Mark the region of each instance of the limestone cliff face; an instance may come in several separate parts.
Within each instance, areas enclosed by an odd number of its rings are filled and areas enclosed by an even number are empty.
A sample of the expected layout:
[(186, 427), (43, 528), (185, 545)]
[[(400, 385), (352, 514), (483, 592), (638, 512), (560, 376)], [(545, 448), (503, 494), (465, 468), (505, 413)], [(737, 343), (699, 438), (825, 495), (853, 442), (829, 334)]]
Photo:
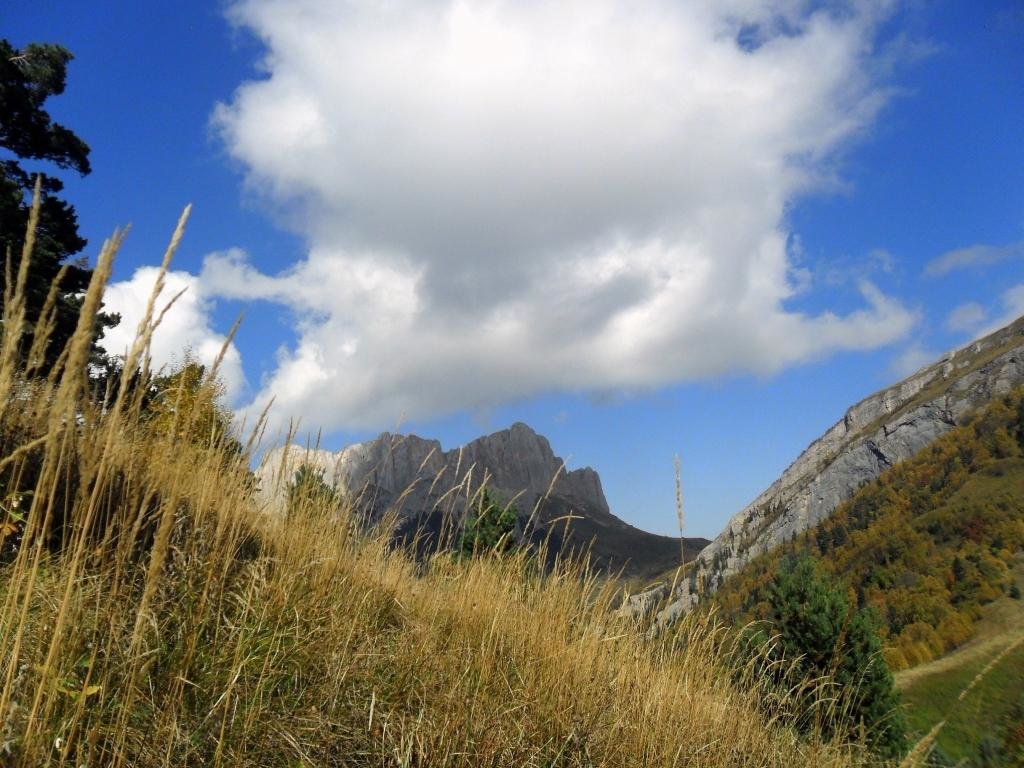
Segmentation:
[(270, 451), (259, 472), (262, 488), (270, 490), (269, 496), (280, 498), (287, 483), (301, 464), (310, 464), (325, 470), (325, 479), (350, 498), (375, 494), (375, 506), (398, 507), (399, 512), (416, 513), (449, 497), (470, 495), (483, 483), (507, 499), (514, 499), (518, 507), (531, 511), (538, 499), (546, 496), (557, 497), (590, 512), (605, 515), (610, 514), (598, 474), (589, 467), (566, 472), (562, 459), (554, 455), (548, 440), (523, 423), (515, 423), (510, 428), (477, 439), (460, 448), (445, 452), (438, 441), (411, 435), (382, 434), (369, 442), (349, 446), (337, 453), (307, 449), (297, 446)]
[[(468, 500), (483, 484), (519, 509), (518, 535), (524, 543), (545, 544), (551, 557), (569, 550), (589, 553), (592, 566), (641, 578), (659, 573), (679, 563), (680, 540), (651, 534), (628, 525), (610, 512), (598, 473), (587, 467), (566, 472), (562, 459), (555, 455), (547, 439), (520, 422), (509, 428), (477, 439), (457, 449), (443, 451), (439, 442), (411, 435), (384, 434), (364, 443), (349, 446), (336, 453), (294, 446), (269, 452), (258, 472), (261, 491), (269, 509), (281, 508), (289, 481), (303, 463), (323, 469), (325, 479), (343, 493), (369, 523), (377, 523), (386, 514), (395, 516), (396, 535), (408, 541), (415, 532), (422, 546), (442, 545), (459, 529)], [(687, 558), (691, 558), (707, 544), (706, 539), (686, 539)]]
[(715, 591), (727, 577), (743, 568), (748, 561), (782, 544), (828, 516), (860, 487), (894, 464), (913, 455), (957, 424), (967, 412), (1024, 383), (1024, 317), (1003, 329), (947, 355), (904, 380), (857, 403), (823, 435), (812, 443), (770, 487), (731, 519), (725, 529), (698, 555), (690, 579), (679, 586), (674, 601), (658, 615), (660, 623), (669, 622), (696, 604), (702, 594)]

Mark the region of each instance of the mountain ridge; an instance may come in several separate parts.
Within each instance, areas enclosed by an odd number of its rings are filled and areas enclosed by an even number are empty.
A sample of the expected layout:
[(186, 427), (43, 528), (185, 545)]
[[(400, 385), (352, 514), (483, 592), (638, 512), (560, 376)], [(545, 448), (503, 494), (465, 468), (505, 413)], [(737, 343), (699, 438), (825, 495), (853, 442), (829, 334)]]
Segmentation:
[[(535, 545), (547, 541), (554, 553), (570, 550), (589, 552), (593, 563), (604, 570), (634, 577), (648, 576), (680, 562), (679, 538), (661, 536), (638, 529), (615, 516), (609, 508), (598, 473), (589, 467), (568, 470), (546, 438), (521, 421), (507, 428), (475, 439), (459, 447), (444, 451), (439, 440), (384, 432), (374, 439), (333, 452), (294, 445), (269, 450), (258, 472), (266, 502), (280, 505), (290, 479), (303, 463), (324, 471), (324, 479), (355, 504), (370, 522), (380, 522), (388, 512), (396, 515), (396, 533), (406, 538), (426, 532), (436, 545), (458, 528), (468, 500), (484, 485), (519, 510), (518, 537)], [(692, 557), (707, 543), (707, 539), (685, 539), (688, 557)]]
[(974, 408), (1024, 382), (1024, 317), (945, 355), (906, 378), (863, 399), (847, 409), (843, 416), (803, 451), (770, 486), (730, 519), (725, 528), (694, 560), (687, 577), (678, 585), (670, 603), (656, 615), (659, 624), (669, 624), (698, 603), (702, 595), (716, 590), (728, 576), (741, 570), (749, 560), (774, 549), (828, 516), (863, 484), (873, 479), (885, 469), (909, 457), (957, 425)]

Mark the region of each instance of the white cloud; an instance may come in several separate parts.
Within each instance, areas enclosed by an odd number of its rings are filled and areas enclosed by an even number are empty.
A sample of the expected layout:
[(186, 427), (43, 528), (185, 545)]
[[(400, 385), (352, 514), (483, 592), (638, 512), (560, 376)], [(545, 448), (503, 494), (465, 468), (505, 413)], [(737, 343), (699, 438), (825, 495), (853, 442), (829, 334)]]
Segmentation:
[(838, 350), (875, 348), (907, 334), (915, 315), (863, 281), (864, 308), (844, 316), (800, 313), (786, 307), (809, 274), (787, 254), (786, 207), (798, 197), (835, 182), (836, 157), (871, 123), (886, 95), (875, 74), (874, 35), (889, 3), (863, 2), (810, 12), (801, 0), (551, 0), (396, 0), (386, 3), (309, 0), (247, 0), (233, 6), (232, 17), (266, 43), (266, 78), (245, 83), (213, 119), (228, 150), (246, 169), (249, 190), (262, 195), (311, 243), (307, 258), (275, 275), (258, 273), (239, 252), (210, 256), (200, 277), (205, 295), (276, 301), (298, 317), (298, 341), (283, 353), (253, 405), (276, 394), (278, 417), (304, 416), (309, 426), (374, 426), (461, 409), (475, 409), (544, 392), (640, 389), (733, 371), (769, 372)]
[(1024, 241), (998, 246), (983, 244), (977, 244), (952, 250), (944, 253), (930, 261), (925, 268), (924, 274), (929, 277), (940, 277), (959, 269), (979, 268), (1016, 258), (1024, 258)]
[(980, 335), (984, 335), (1007, 325), (1024, 315), (1024, 282), (1011, 287), (1002, 293), (1000, 298), (1001, 312), (998, 316)]
[[(1024, 284), (1018, 284), (1004, 291), (999, 298), (999, 309), (986, 310), (981, 304), (974, 302), (965, 303), (954, 308), (947, 316), (945, 326), (951, 332), (968, 334), (970, 339), (978, 339), (1002, 328), (1024, 315)], [(940, 353), (923, 347), (920, 343), (914, 342), (904, 348), (894, 360), (890, 368), (892, 373), (900, 378), (910, 375), (923, 367), (936, 361), (940, 357)]]
[(890, 371), (893, 376), (900, 379), (910, 376), (924, 367), (933, 363), (939, 358), (941, 353), (929, 350), (917, 342), (906, 347), (895, 357), (890, 366)]
[(1024, 283), (1009, 287), (1000, 294), (997, 306), (993, 306), (988, 309), (977, 303), (971, 302), (956, 307), (947, 317), (946, 326), (949, 331), (966, 333), (973, 339), (981, 338), (1010, 324), (1024, 315)]
[[(177, 293), (185, 291), (166, 313), (153, 335), (150, 348), (154, 370), (180, 362), (186, 350), (190, 350), (198, 361), (208, 366), (213, 364), (227, 337), (213, 330), (211, 317), (212, 305), (198, 278), (186, 272), (173, 271), (167, 273), (164, 287), (158, 299), (156, 312), (160, 313)], [(121, 321), (115, 328), (107, 330), (101, 344), (110, 355), (125, 355), (134, 342), (139, 323), (142, 319), (159, 271), (154, 267), (144, 267), (136, 270), (130, 279), (109, 284), (104, 295), (105, 310), (120, 313)], [(225, 354), (220, 371), (229, 399), (235, 400), (244, 392), (245, 382), (240, 354), (232, 343)]]
[(874, 248), (865, 255), (856, 257), (841, 255), (830, 257), (826, 263), (820, 265), (819, 274), (813, 277), (816, 282), (833, 287), (859, 283), (879, 275), (893, 275), (897, 270), (897, 259), (885, 248)]
[(987, 314), (984, 308), (976, 302), (969, 302), (958, 306), (951, 311), (947, 317), (945, 325), (948, 330), (955, 332), (968, 332), (977, 329), (985, 321)]

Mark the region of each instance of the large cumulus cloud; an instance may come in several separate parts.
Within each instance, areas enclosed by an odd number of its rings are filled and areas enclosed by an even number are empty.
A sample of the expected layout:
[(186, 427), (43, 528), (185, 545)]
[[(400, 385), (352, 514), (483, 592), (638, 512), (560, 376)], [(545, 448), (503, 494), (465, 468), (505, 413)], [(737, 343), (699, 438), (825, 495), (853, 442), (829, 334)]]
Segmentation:
[(205, 295), (276, 302), (295, 314), (298, 335), (256, 397), (256, 408), (276, 394), (279, 417), (301, 416), (323, 427), (372, 427), (554, 391), (636, 390), (735, 371), (766, 373), (838, 350), (875, 348), (906, 334), (914, 318), (899, 302), (864, 282), (862, 308), (843, 314), (798, 312), (789, 301), (805, 282), (788, 250), (787, 209), (800, 196), (834, 184), (841, 152), (871, 124), (886, 97), (875, 40), (887, 3), (829, 3), (824, 10), (796, 0), (246, 0), (231, 7), (232, 19), (263, 40), (265, 76), (243, 84), (214, 114), (215, 130), (246, 174), (247, 189), (309, 241), (307, 258), (274, 274), (260, 273), (238, 252), (210, 255), (200, 278)]

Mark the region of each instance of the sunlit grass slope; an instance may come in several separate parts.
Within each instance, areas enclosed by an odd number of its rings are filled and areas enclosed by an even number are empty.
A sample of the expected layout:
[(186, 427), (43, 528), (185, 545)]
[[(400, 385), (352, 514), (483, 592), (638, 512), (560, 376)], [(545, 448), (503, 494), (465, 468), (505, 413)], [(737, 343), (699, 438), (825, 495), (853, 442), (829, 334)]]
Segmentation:
[[(961, 648), (932, 662), (897, 674), (896, 679), (902, 693), (908, 724), (912, 733), (919, 737), (928, 732), (939, 722), (945, 722), (936, 739), (937, 746), (953, 761), (978, 760), (980, 743), (987, 737), (1001, 742), (1006, 739), (1008, 729), (1016, 729), (1024, 735), (1024, 725), (1019, 707), (1024, 701), (1024, 600), (1002, 597), (984, 608), (973, 640)], [(1013, 576), (1024, 584), (1024, 562), (1018, 561)]]
[[(249, 468), (251, 445), (243, 449), (208, 419), (214, 379), (189, 392), (184, 378), (159, 419), (153, 419), (130, 376), (113, 382), (105, 395), (89, 392), (84, 371), (92, 324), (117, 238), (104, 249), (87, 296), (83, 320), (64, 358), (65, 368), (47, 380), (27, 380), (14, 349), (24, 327), (16, 294), (6, 302), (0, 381), (0, 551), (0, 764), (92, 766), (626, 766), (844, 766), (860, 764), (859, 751), (795, 736), (786, 721), (787, 697), (773, 694), (750, 667), (743, 671), (727, 665), (726, 635), (695, 619), (671, 639), (651, 641), (611, 618), (612, 586), (589, 579), (571, 563), (549, 572), (535, 569), (526, 555), (458, 560), (443, 554), (421, 563), (387, 546), (386, 537), (362, 534), (349, 515), (305, 503), (285, 514), (260, 508)], [(152, 304), (125, 369), (145, 361), (146, 342), (161, 308)]]

